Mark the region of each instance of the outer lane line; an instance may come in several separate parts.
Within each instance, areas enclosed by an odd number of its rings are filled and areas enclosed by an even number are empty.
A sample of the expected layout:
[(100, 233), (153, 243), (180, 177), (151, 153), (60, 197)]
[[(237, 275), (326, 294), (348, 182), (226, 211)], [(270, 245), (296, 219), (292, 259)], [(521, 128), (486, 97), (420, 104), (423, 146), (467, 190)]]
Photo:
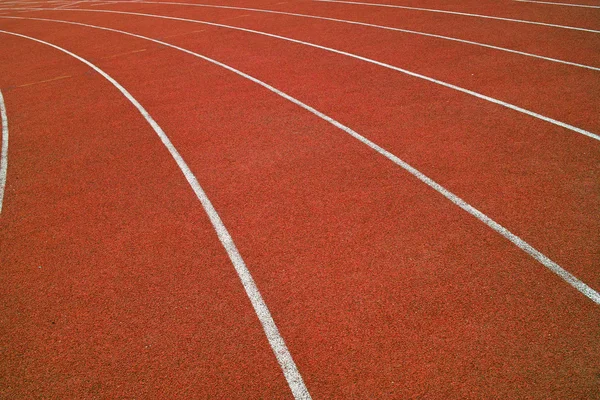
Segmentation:
[(578, 7), (585, 8), (600, 9), (600, 6), (587, 5), (579, 4), (571, 4), (567, 3), (551, 2), (540, 1), (526, 0), (512, 0), (514, 1), (526, 3), (533, 3), (551, 5), (563, 6)]
[[(520, 107), (486, 95), (417, 73), (405, 69), (347, 52), (279, 35), (228, 25), (198, 20), (160, 15), (131, 12), (116, 11), (110, 10), (74, 9), (63, 9), (62, 11), (67, 11), (90, 12), (141, 16), (202, 24), (251, 33), (287, 41), (323, 50), (342, 55), (363, 61), (402, 73), (410, 76), (428, 81), (475, 97), (516, 111), (561, 127), (594, 139), (600, 142), (600, 136), (594, 133)], [(57, 11), (55, 10), (46, 10), (49, 11)]]
[(8, 157), (8, 142), (9, 138), (8, 123), (7, 114), (5, 105), (4, 98), (0, 90), (0, 118), (2, 122), (2, 142), (0, 160), (0, 214), (2, 210), (4, 194), (5, 190), (7, 173)]
[[(429, 37), (446, 40), (483, 47), (544, 60), (588, 69), (600, 72), (600, 68), (553, 58), (501, 47), (458, 38), (405, 29), (356, 21), (346, 20), (306, 14), (293, 13), (271, 10), (241, 7), (213, 5), (207, 4), (172, 2), (148, 1), (139, 1), (135, 4), (147, 4), (176, 5), (211, 8), (240, 10), (267, 13), (299, 17), (343, 23), (399, 32)], [(92, 6), (112, 4), (129, 4), (132, 2), (111, 0), (106, 2), (85, 2)]]
[(600, 30), (596, 30), (570, 26), (561, 25), (516, 19), (491, 16), (486, 15), (460, 12), (451, 11), (425, 8), (405, 6), (389, 4), (371, 3), (351, 1), (335, 0), (311, 0), (316, 2), (333, 3), (360, 5), (404, 9), (439, 13), (473, 17), (496, 20), (536, 25), (572, 30), (594, 33), (600, 33)]
[[(240, 279), (264, 330), (273, 351), (282, 369), (291, 391), (296, 399), (311, 399), (310, 395), (282, 337), (250, 273), (231, 236), (222, 221), (219, 215), (194, 175), (166, 134), (158, 124), (138, 101), (122, 86), (108, 74), (87, 60), (69, 51), (51, 43), (39, 39), (8, 31), (0, 30), (0, 33), (16, 36), (47, 45), (71, 56), (90, 67), (106, 79), (122, 93), (134, 106), (151, 126), (176, 162), (207, 214)], [(6, 17), (17, 19), (30, 19), (17, 17)]]
[(332, 118), (293, 97), (258, 79), (251, 76), (228, 65), (181, 47), (155, 39), (132, 33), (115, 29), (76, 22), (41, 18), (17, 17), (0, 16), (2, 18), (55, 22), (81, 26), (118, 33), (146, 40), (175, 49), (199, 58), (228, 70), (251, 81), (284, 98), (343, 131), (399, 166), (442, 195), (459, 207), (482, 222), (518, 247), (557, 275), (596, 304), (600, 305), (600, 294), (566, 270), (533, 247), (485, 214), (480, 211), (409, 164), (393, 154), (355, 131)]

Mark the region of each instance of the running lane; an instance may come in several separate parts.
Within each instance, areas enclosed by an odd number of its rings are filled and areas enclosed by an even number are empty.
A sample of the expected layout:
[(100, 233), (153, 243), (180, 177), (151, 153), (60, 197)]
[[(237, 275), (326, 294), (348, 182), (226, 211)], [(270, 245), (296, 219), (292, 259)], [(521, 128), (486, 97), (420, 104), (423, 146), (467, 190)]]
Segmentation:
[[(126, 30), (136, 20), (136, 32), (164, 37), (184, 47), (189, 46), (250, 73), (301, 99), (357, 130), (422, 170), (508, 227), (595, 288), (599, 287), (597, 262), (599, 249), (595, 242), (595, 232), (599, 230), (597, 182), (599, 150), (594, 140), (518, 113), (391, 71), (356, 60), (299, 45), (257, 35), (190, 23), (143, 17), (133, 17), (110, 14), (110, 25)], [(102, 23), (105, 14), (63, 11), (61, 15), (93, 23)], [(228, 46), (219, 46), (211, 34), (227, 38)], [(34, 14), (52, 17), (56, 12)], [(244, 43), (243, 48), (232, 46), (235, 42)], [(187, 35), (175, 36), (173, 32), (187, 32)]]
[[(600, 29), (600, 23), (597, 19), (597, 10), (569, 7), (558, 8), (543, 6), (537, 4), (516, 2), (511, 0), (499, 2), (495, 1), (465, 1), (450, 3), (439, 0), (428, 0), (424, 1), (414, 0), (368, 0), (364, 1), (340, 0), (307, 0), (311, 2), (317, 2), (338, 5), (344, 7), (375, 7), (379, 8), (405, 10), (414, 13), (424, 13), (443, 16), (457, 15), (452, 13), (470, 14), (474, 16), (461, 16), (461, 18), (476, 19), (485, 16), (528, 21), (552, 24), (565, 25), (591, 29)], [(384, 5), (390, 7), (382, 7), (378, 5)], [(362, 5), (352, 3), (363, 3)]]
[[(226, 5), (293, 12), (358, 21), (426, 32), (481, 42), (547, 56), (596, 66), (600, 65), (600, 58), (597, 39), (591, 39), (589, 35), (599, 35), (585, 32), (502, 21), (420, 11), (377, 7), (360, 5), (315, 2), (317, 1), (265, 2), (234, 1)], [(551, 19), (559, 25), (580, 27), (600, 30), (597, 10), (586, 10), (587, 18), (579, 15), (575, 18), (565, 18), (562, 12), (560, 17)], [(536, 15), (545, 15), (557, 12), (546, 8), (536, 10)], [(515, 18), (527, 19), (524, 15), (516, 14)], [(210, 4), (211, 2), (197, 1), (201, 4)], [(164, 7), (163, 12), (174, 6)], [(113, 4), (105, 8), (114, 8)], [(187, 12), (193, 7), (186, 7)], [(581, 21), (589, 21), (585, 25)]]
[[(0, 64), (0, 83), (6, 102), (11, 133), (9, 170), (6, 195), (0, 221), (0, 243), (1, 317), (0, 397), (15, 399), (46, 398), (201, 398), (214, 397), (241, 398), (292, 398), (289, 389), (241, 284), (204, 211), (176, 165), (148, 123), (110, 83), (77, 60), (44, 45), (2, 34), (0, 52), (11, 60)], [(126, 58), (147, 50), (137, 43), (113, 41), (105, 53), (96, 52), (96, 63)], [(44, 26), (27, 30), (33, 36), (43, 36)]]
[[(182, 6), (140, 5), (136, 3), (109, 6), (116, 9), (153, 14), (160, 14), (218, 23), (266, 32), (312, 43), (355, 54), (398, 67), (474, 91), (595, 133), (600, 133), (600, 119), (597, 112), (597, 94), (600, 90), (599, 71), (587, 70), (515, 54), (508, 54), (492, 49), (428, 37), (419, 36), (367, 27), (284, 15), (259, 13), (245, 10), (228, 10)], [(600, 34), (582, 33), (586, 40), (600, 50)], [(547, 27), (538, 28), (535, 40), (541, 35)], [(588, 65), (600, 67), (600, 62)], [(565, 49), (566, 43), (561, 42), (561, 48)], [(519, 40), (528, 40), (526, 35)], [(518, 45), (509, 48), (519, 49)], [(166, 8), (167, 12), (159, 9)]]
[[(590, 41), (588, 32), (575, 31), (534, 25), (452, 15), (358, 5), (314, 2), (268, 2), (262, 3), (238, 1), (226, 5), (305, 14), (351, 20), (437, 34), (485, 43), (555, 58), (564, 58), (568, 61), (599, 66), (600, 64), (597, 42)], [(74, 8), (106, 8), (137, 7), (145, 2), (135, 2), (117, 1), (116, 3), (90, 2), (75, 4)], [(193, 7), (194, 2), (180, 1), (178, 5), (164, 3), (162, 10), (167, 10), (173, 7), (189, 10), (198, 7)], [(245, 18), (250, 11), (246, 10), (240, 13)], [(213, 9), (216, 16), (224, 14)], [(196, 2), (200, 5), (212, 2)], [(564, 24), (570, 21), (560, 19)], [(565, 47), (565, 43), (572, 44)]]
[[(591, 397), (598, 382), (598, 345), (599, 308), (515, 247), (392, 164), (324, 122), (254, 84), (184, 54), (156, 48), (130, 57), (103, 61), (101, 66), (132, 90), (168, 132), (181, 132), (172, 138), (213, 199), (246, 258), (314, 398), (407, 397), (422, 394), (440, 398), (546, 396), (548, 392), (560, 397)], [(351, 77), (366, 73), (360, 66), (296, 48), (292, 49), (214, 31), (194, 32), (198, 27), (129, 18), (121, 20), (112, 16), (102, 24), (125, 24), (136, 31), (159, 36), (179, 35), (164, 39), (218, 54), (258, 75), (269, 73), (269, 80), (332, 110), (336, 99), (346, 106), (345, 120), (362, 111), (354, 106), (352, 79), (332, 81), (337, 76)], [(39, 30), (47, 40), (56, 40), (92, 58), (111, 51), (111, 43), (147, 43), (81, 27), (51, 25), (47, 22), (1, 22), (24, 31)], [(395, 81), (374, 68), (368, 71), (373, 83)], [(362, 124), (383, 127), (376, 112)], [(378, 98), (366, 88), (362, 91), (364, 105)], [(328, 77), (322, 80), (302, 80), (301, 67), (311, 76)], [(569, 138), (562, 147), (586, 138), (574, 135), (556, 136)], [(444, 169), (425, 153), (424, 159), (441, 173)], [(277, 72), (272, 69), (273, 61), (283, 59)], [(498, 149), (505, 140), (485, 144)], [(475, 108), (475, 112), (485, 116), (488, 110)], [(404, 122), (407, 126), (418, 121), (414, 118)], [(300, 63), (309, 58), (317, 65)], [(535, 137), (541, 142), (547, 130)], [(332, 99), (318, 99), (325, 92)]]

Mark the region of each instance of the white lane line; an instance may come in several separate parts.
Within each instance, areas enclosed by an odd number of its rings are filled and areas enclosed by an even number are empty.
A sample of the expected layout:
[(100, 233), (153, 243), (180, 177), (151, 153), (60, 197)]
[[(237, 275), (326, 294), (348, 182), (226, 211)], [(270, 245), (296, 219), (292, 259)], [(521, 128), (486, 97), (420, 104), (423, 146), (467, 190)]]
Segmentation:
[(549, 5), (565, 6), (576, 7), (587, 8), (600, 9), (600, 6), (587, 5), (581, 4), (571, 4), (567, 3), (551, 2), (540, 1), (526, 0), (512, 0), (514, 1), (526, 3), (533, 3)]
[(467, 94), (478, 98), (513, 110), (570, 130), (596, 140), (600, 141), (600, 136), (594, 133), (520, 107), (486, 95), (467, 89), (414, 72), (388, 64), (347, 52), (291, 38), (259, 31), (228, 25), (184, 18), (142, 13), (107, 10), (85, 9), (65, 9), (61, 11), (91, 12), (115, 14), (132, 15), (172, 20), (188, 22), (236, 30), (251, 33), (283, 40), (327, 51), (360, 60), (386, 68), (417, 78)]
[(402, 168), (439, 193), (456, 205), (482, 222), (518, 247), (557, 275), (596, 304), (600, 305), (600, 294), (522, 239), (489, 217), (418, 170), (388, 151), (341, 123), (295, 98), (254, 77), (218, 61), (178, 46), (155, 39), (132, 33), (115, 29), (76, 22), (39, 18), (17, 17), (0, 17), (4, 18), (46, 21), (76, 25), (118, 33), (146, 40), (175, 49), (199, 58), (228, 70), (257, 84), (293, 103), (331, 124), (353, 137)]
[(404, 6), (388, 4), (370, 3), (350, 1), (334, 0), (311, 0), (317, 2), (334, 3), (371, 6), (404, 9), (412, 10), (456, 15), (504, 21), (536, 25), (557, 28), (594, 33), (600, 33), (600, 30), (595, 30), (577, 27), (561, 25), (516, 19), (491, 16), (487, 15), (467, 13), (417, 7)]
[[(240, 279), (258, 317), (274, 353), (283, 371), (295, 399), (311, 399), (310, 395), (282, 337), (249, 271), (232, 238), (214, 207), (192, 172), (164, 131), (139, 102), (121, 85), (104, 71), (85, 59), (56, 45), (39, 39), (16, 33), (0, 30), (0, 33), (11, 35), (27, 39), (50, 46), (77, 59), (97, 72), (105, 78), (121, 92), (137, 109), (154, 130), (176, 162), (207, 214)], [(10, 17), (16, 19), (31, 19), (29, 18)]]
[(4, 194), (5, 190), (7, 173), (8, 155), (8, 142), (9, 138), (8, 125), (7, 114), (5, 105), (4, 98), (0, 90), (0, 118), (2, 122), (2, 142), (0, 160), (0, 214), (2, 210)]
[[(271, 10), (241, 7), (213, 5), (207, 4), (172, 2), (148, 1), (138, 1), (137, 4), (148, 4), (175, 5), (224, 9), (249, 11), (282, 15), (329, 21), (375, 28), (417, 35), (451, 41), (502, 51), (525, 56), (578, 67), (598, 71), (600, 71), (600, 68), (553, 58), (501, 47), (457, 38), (417, 31), (355, 21), (332, 18), (305, 14), (293, 13)], [(126, 4), (130, 1), (117, 1), (113, 0), (109, 2), (87, 2), (92, 6), (112, 4)]]

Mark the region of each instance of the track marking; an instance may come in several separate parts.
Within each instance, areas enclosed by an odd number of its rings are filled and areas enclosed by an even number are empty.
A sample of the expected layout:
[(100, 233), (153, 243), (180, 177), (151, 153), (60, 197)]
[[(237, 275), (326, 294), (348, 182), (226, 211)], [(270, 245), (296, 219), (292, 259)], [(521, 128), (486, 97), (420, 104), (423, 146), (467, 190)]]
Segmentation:
[[(322, 20), (343, 23), (399, 32), (452, 41), (516, 54), (577, 67), (598, 71), (600, 71), (600, 68), (553, 58), (520, 51), (487, 44), (457, 38), (417, 31), (386, 26), (355, 21), (332, 18), (312, 15), (262, 9), (204, 4), (173, 2), (147, 1), (138, 1), (137, 4), (149, 4), (176, 5), (211, 8), (223, 9), (242, 10), (283, 15)], [(127, 4), (131, 2), (126, 1), (113, 0), (109, 2), (95, 3), (89, 3), (91, 6), (115, 4)]]
[(100, 59), (104, 60), (111, 59), (123, 56), (128, 55), (134, 54), (146, 51), (148, 49), (143, 48), (143, 49), (134, 50), (126, 52), (120, 53), (100, 58)]
[(50, 5), (56, 3), (56, 4), (67, 3), (72, 2), (69, 0), (60, 0), (56, 1), (12, 1), (0, 2), (0, 5), (23, 5), (25, 6), (35, 4), (39, 4)]
[(491, 16), (485, 15), (451, 11), (434, 9), (415, 7), (404, 6), (388, 4), (371, 3), (337, 0), (311, 0), (316, 2), (333, 3), (359, 5), (405, 9), (419, 11), (431, 12), (464, 16), (512, 22), (550, 27), (594, 33), (600, 33), (600, 30), (595, 30), (577, 27), (561, 25), (516, 19)]
[(34, 82), (16, 86), (14, 87), (19, 88), (26, 87), (39, 84), (56, 81), (59, 80), (69, 78), (72, 76), (70, 75), (66, 75), (64, 76), (60, 76), (53, 78), (45, 80)]
[(226, 69), (259, 85), (302, 108), (343, 131), (402, 168), (436, 191), (456, 205), (482, 222), (518, 247), (595, 303), (600, 305), (600, 294), (523, 240), (495, 221), (406, 162), (350, 128), (299, 100), (256, 78), (219, 61), (172, 44), (144, 36), (120, 30), (77, 22), (40, 18), (18, 17), (0, 17), (5, 18), (54, 22), (81, 26), (113, 32), (150, 41), (159, 44), (181, 51)]
[(249, 17), (252, 15), (246, 14), (242, 14), (244, 15), (240, 15), (232, 17), (222, 19), (222, 21), (226, 21), (238, 19), (243, 18)]
[(174, 34), (172, 35), (162, 36), (163, 39), (177, 37), (185, 36), (197, 33), (205, 32), (208, 30), (204, 29), (200, 29), (202, 30), (196, 30), (184, 33)]
[[(164, 131), (137, 100), (122, 86), (108, 74), (87, 60), (67, 50), (48, 42), (21, 34), (0, 30), (0, 33), (16, 36), (47, 45), (73, 57), (90, 67), (106, 79), (122, 93), (134, 106), (151, 126), (176, 162), (207, 214), (240, 279), (256, 313), (293, 394), (296, 399), (311, 399), (310, 395), (297, 368), (253, 279), (247, 267), (232, 238), (214, 207), (192, 172)], [(28, 19), (26, 18), (12, 17), (18, 19)]]
[(56, 7), (53, 8), (56, 10), (57, 10), (61, 9), (65, 7), (71, 7), (81, 3), (87, 2), (85, 1), (76, 1), (74, 2), (70, 2), (66, 4), (60, 5)]
[(45, 4), (49, 4), (52, 2), (35, 1), (29, 2), (24, 2), (14, 1), (12, 2), (0, 2), (0, 5), (3, 6), (14, 6), (12, 5), (21, 6), (29, 6), (35, 4), (42, 4), (47, 5)]
[(526, 3), (533, 3), (550, 5), (565, 6), (576, 7), (587, 8), (600, 9), (600, 6), (587, 5), (579, 4), (571, 4), (567, 3), (551, 2), (540, 1), (526, 0), (512, 0), (514, 1)]
[(7, 173), (8, 155), (8, 141), (9, 137), (8, 126), (7, 114), (3, 96), (0, 90), (0, 118), (2, 122), (2, 142), (0, 156), (0, 214), (2, 209), (4, 194), (5, 190)]
[(107, 10), (75, 9), (64, 9), (63, 11), (68, 11), (91, 12), (142, 16), (147, 17), (180, 21), (195, 23), (252, 33), (264, 36), (283, 40), (323, 50), (342, 55), (363, 61), (389, 69), (442, 86), (473, 96), (478, 98), (513, 110), (567, 129), (591, 138), (600, 141), (600, 136), (594, 133), (517, 106), (489, 96), (467, 89), (414, 72), (385, 63), (351, 53), (291, 38), (255, 30), (222, 24), (190, 19), (142, 13)]
[(88, 5), (91, 7), (96, 7), (101, 6), (110, 5), (113, 3), (111, 2), (95, 2)]

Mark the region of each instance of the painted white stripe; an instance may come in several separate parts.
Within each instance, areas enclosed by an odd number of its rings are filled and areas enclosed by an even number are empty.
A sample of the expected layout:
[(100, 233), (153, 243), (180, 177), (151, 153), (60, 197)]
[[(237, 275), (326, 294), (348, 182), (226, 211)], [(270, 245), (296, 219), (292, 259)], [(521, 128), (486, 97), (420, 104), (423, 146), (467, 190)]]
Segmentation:
[(516, 19), (499, 17), (486, 15), (442, 10), (417, 7), (412, 7), (388, 4), (370, 3), (350, 1), (334, 0), (311, 0), (316, 2), (337, 3), (343, 4), (362, 5), (379, 7), (383, 7), (403, 9), (448, 14), (496, 20), (543, 26), (557, 28), (594, 33), (600, 33), (600, 31), (596, 30), (570, 26), (561, 25)]
[[(232, 238), (214, 207), (192, 172), (164, 131), (139, 102), (121, 85), (104, 71), (85, 59), (69, 51), (51, 43), (17, 33), (0, 30), (3, 33), (27, 39), (50, 46), (77, 59), (97, 72), (113, 85), (132, 103), (153, 129), (174, 159), (205, 210), (240, 279), (258, 317), (274, 353), (281, 367), (293, 394), (296, 399), (311, 399), (310, 395), (296, 366), (261, 295)], [(28, 18), (10, 17), (16, 19), (26, 19)]]
[[(306, 14), (293, 13), (271, 10), (241, 7), (215, 5), (191, 3), (150, 1), (142, 1), (136, 2), (139, 4), (149, 4), (172, 5), (226, 9), (257, 12), (299, 17), (336, 22), (399, 32), (457, 42), (511, 53), (558, 63), (598, 71), (600, 71), (600, 68), (582, 64), (534, 54), (487, 44), (446, 36), (417, 31), (355, 21), (332, 18)], [(111, 3), (118, 4), (127, 4), (131, 1), (117, 1), (113, 0), (109, 2), (91, 2), (92, 6), (106, 5)]]
[(486, 95), (420, 74), (388, 64), (347, 52), (291, 38), (259, 31), (233, 26), (191, 19), (151, 14), (108, 10), (84, 9), (65, 9), (65, 11), (93, 12), (115, 14), (132, 15), (164, 19), (188, 22), (236, 30), (251, 33), (283, 40), (312, 47), (353, 58), (406, 74), (410, 76), (428, 81), (478, 98), (513, 110), (567, 129), (594, 139), (600, 141), (600, 136), (594, 133), (534, 112)]
[(341, 123), (293, 97), (260, 80), (230, 66), (205, 56), (166, 42), (132, 33), (115, 29), (75, 22), (38, 18), (16, 17), (1, 17), (6, 18), (56, 22), (82, 26), (114, 32), (146, 40), (178, 50), (219, 66), (247, 79), (284, 98), (338, 128), (369, 147), (405, 170), (427, 185), (507, 239), (557, 275), (595, 303), (600, 305), (600, 294), (523, 240), (495, 221), (415, 168), (388, 151)]
[(0, 160), (0, 214), (2, 210), (4, 194), (5, 190), (7, 173), (8, 157), (8, 142), (9, 138), (8, 123), (7, 114), (5, 105), (4, 98), (0, 90), (0, 118), (2, 122), (2, 142)]
[(512, 0), (514, 1), (528, 3), (533, 3), (550, 5), (565, 6), (576, 7), (587, 8), (600, 9), (600, 6), (587, 5), (581, 4), (571, 4), (567, 3), (551, 2), (540, 1), (526, 0)]

